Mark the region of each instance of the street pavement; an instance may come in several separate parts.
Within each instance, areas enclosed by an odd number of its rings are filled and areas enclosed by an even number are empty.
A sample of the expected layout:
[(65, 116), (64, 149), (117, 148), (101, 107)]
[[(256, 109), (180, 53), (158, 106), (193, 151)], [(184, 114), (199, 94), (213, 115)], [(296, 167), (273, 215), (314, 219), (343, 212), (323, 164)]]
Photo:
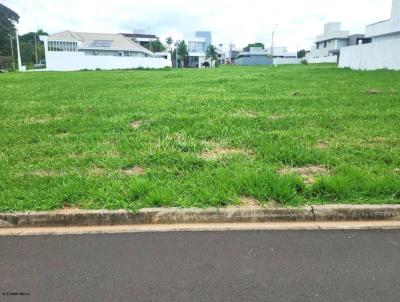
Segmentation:
[(0, 301), (36, 301), (40, 302), (77, 301), (155, 301), (188, 302), (203, 301), (207, 302), (248, 301), (296, 302), (329, 301), (373, 302), (400, 301), (400, 230), (367, 230), (295, 231), (163, 232), (120, 234), (67, 235), (15, 236), (0, 236)]

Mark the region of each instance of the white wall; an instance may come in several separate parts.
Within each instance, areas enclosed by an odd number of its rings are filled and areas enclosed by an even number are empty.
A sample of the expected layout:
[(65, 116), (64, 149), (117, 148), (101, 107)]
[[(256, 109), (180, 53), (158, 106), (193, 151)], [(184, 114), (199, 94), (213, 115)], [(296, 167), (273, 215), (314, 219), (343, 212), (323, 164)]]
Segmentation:
[(54, 71), (73, 71), (85, 69), (97, 69), (97, 68), (106, 70), (117, 69), (122, 69), (137, 68), (141, 67), (146, 68), (162, 68), (171, 66), (171, 61), (163, 58), (143, 57), (129, 57), (107, 56), (100, 56), (86, 55), (82, 52), (54, 52), (48, 51), (46, 54), (46, 60), (47, 70)]
[(398, 34), (384, 37), (386, 39), (380, 39), (372, 43), (368, 44), (346, 47), (341, 49), (339, 67), (344, 68), (348, 67), (348, 68), (360, 70), (368, 70), (385, 69), (400, 70), (400, 32)]
[[(333, 56), (334, 55), (330, 56), (315, 58), (307, 58), (308, 63), (312, 64), (327, 63), (337, 63), (337, 56)], [(341, 51), (343, 49), (342, 47)]]
[(291, 58), (274, 58), (273, 60), (273, 64), (276, 65), (281, 65), (296, 64), (300, 64), (303, 59)]

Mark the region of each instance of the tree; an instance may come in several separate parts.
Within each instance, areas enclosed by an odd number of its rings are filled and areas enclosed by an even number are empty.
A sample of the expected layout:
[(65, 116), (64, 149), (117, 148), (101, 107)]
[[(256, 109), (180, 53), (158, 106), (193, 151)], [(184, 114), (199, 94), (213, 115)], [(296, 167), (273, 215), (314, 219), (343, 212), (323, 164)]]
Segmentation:
[(188, 48), (186, 42), (183, 40), (179, 41), (177, 41), (176, 46), (176, 48), (177, 56), (181, 63), (181, 67), (183, 68), (184, 67), (184, 63), (186, 59), (188, 56)]
[(254, 43), (248, 44), (249, 45), (244, 48), (243, 47), (243, 51), (248, 51), (246, 52), (250, 51), (250, 48), (257, 47), (264, 49), (265, 49), (265, 47), (263, 43), (258, 42)]
[(300, 58), (304, 58), (309, 51), (307, 51), (303, 49), (301, 51), (300, 49), (297, 53), (297, 57)]
[(49, 35), (41, 29), (36, 32), (30, 32), (19, 37), (20, 41), (21, 58), (23, 65), (28, 65), (33, 64), (45, 59), (45, 54), (44, 45), (39, 40), (39, 35)]
[(158, 38), (154, 41), (151, 41), (150, 47), (150, 51), (155, 52), (163, 52), (165, 50), (165, 46), (161, 43), (159, 39)]
[(217, 61), (218, 59), (218, 53), (217, 48), (213, 45), (211, 44), (207, 47), (206, 52), (206, 59), (210, 59), (211, 61), (211, 66), (213, 66), (213, 61)]
[(171, 53), (172, 53), (172, 48), (171, 46), (173, 43), (174, 42), (172, 37), (167, 37), (165, 41), (165, 42), (167, 45)]
[[(16, 28), (15, 24), (19, 22), (19, 15), (7, 7), (0, 3), (0, 56), (10, 57), (12, 53), (10, 39), (10, 37), (15, 39)], [(13, 44), (14, 51), (16, 54), (16, 45), (15, 40)]]

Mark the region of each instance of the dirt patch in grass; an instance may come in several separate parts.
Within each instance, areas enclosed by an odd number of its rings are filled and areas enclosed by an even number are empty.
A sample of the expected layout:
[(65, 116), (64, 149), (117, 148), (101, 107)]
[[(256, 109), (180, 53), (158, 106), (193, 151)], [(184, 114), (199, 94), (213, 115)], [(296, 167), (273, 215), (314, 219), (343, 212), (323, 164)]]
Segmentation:
[(145, 170), (142, 167), (138, 166), (131, 166), (133, 167), (128, 167), (123, 169), (122, 172), (124, 175), (131, 176), (137, 176), (145, 174)]
[(35, 176), (44, 177), (52, 177), (61, 176), (62, 174), (62, 173), (50, 170), (39, 169), (41, 170), (32, 171), (31, 175)]
[(316, 182), (316, 177), (328, 174), (329, 171), (327, 167), (323, 166), (306, 166), (304, 167), (285, 167), (281, 168), (278, 172), (280, 175), (284, 175), (297, 174), (303, 179), (304, 183), (308, 184), (312, 184)]
[(367, 94), (374, 95), (379, 94), (381, 91), (379, 89), (375, 88), (370, 88), (367, 90)]
[(30, 124), (46, 124), (50, 123), (54, 121), (58, 121), (62, 120), (67, 116), (65, 115), (59, 115), (55, 116), (43, 115), (45, 116), (34, 117), (30, 117), (32, 118), (25, 119), (25, 123)]
[(274, 200), (270, 200), (269, 202), (265, 203), (262, 204), (260, 201), (253, 197), (249, 196), (243, 196), (239, 198), (239, 204), (230, 206), (227, 208), (236, 208), (240, 207), (247, 208), (257, 208), (261, 207), (270, 208), (277, 208), (282, 206), (282, 205)]
[(328, 143), (327, 143), (323, 141), (318, 141), (316, 145), (315, 146), (317, 149), (324, 150), (328, 149), (329, 147)]
[(93, 167), (89, 170), (88, 174), (91, 176), (96, 177), (105, 176), (109, 174), (109, 172), (105, 169), (101, 167)]
[(283, 116), (275, 115), (272, 114), (268, 116), (268, 119), (273, 121), (278, 120), (284, 118)]
[(77, 206), (65, 205), (63, 208), (55, 211), (57, 213), (61, 213), (63, 214), (74, 213), (82, 210), (78, 207)]
[(228, 147), (218, 146), (220, 145), (216, 145), (212, 147), (212, 149), (206, 151), (201, 154), (201, 158), (208, 160), (218, 160), (227, 157), (237, 155), (251, 155), (251, 151), (246, 149)]
[(132, 121), (130, 124), (130, 126), (134, 129), (138, 129), (142, 126), (143, 122), (140, 120), (134, 120), (136, 121)]
[(253, 197), (249, 197), (243, 196), (245, 197), (241, 197), (240, 200), (239, 206), (242, 207), (259, 207), (261, 206), (260, 202), (255, 198)]

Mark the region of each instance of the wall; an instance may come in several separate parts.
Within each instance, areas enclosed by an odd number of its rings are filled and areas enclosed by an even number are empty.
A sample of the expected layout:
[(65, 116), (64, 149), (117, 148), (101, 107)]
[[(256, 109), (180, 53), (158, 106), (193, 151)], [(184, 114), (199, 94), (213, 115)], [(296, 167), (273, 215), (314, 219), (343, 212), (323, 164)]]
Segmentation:
[(46, 60), (47, 70), (54, 71), (73, 71), (85, 69), (97, 69), (97, 68), (106, 70), (117, 69), (122, 69), (137, 68), (141, 67), (146, 68), (163, 68), (171, 65), (171, 61), (163, 58), (141, 57), (128, 57), (106, 56), (96, 56), (86, 55), (81, 52), (52, 52), (48, 51), (46, 54)]
[(273, 63), (275, 65), (279, 65), (300, 64), (303, 59), (291, 58), (274, 58)]
[(272, 59), (266, 56), (252, 56), (248, 57), (241, 57), (236, 59), (235, 62), (236, 65), (252, 66), (253, 65), (272, 65)]
[(400, 45), (400, 32), (398, 34), (384, 37), (386, 39), (380, 39), (372, 43), (361, 45), (342, 48), (340, 58), (339, 67), (344, 68), (348, 67), (349, 68), (359, 70), (366, 70), (387, 69), (400, 70), (400, 57), (399, 53)]
[[(326, 56), (328, 57), (312, 58), (307, 58), (308, 63), (312, 64), (327, 63), (337, 63), (337, 56)], [(343, 50), (344, 48), (340, 49)]]

